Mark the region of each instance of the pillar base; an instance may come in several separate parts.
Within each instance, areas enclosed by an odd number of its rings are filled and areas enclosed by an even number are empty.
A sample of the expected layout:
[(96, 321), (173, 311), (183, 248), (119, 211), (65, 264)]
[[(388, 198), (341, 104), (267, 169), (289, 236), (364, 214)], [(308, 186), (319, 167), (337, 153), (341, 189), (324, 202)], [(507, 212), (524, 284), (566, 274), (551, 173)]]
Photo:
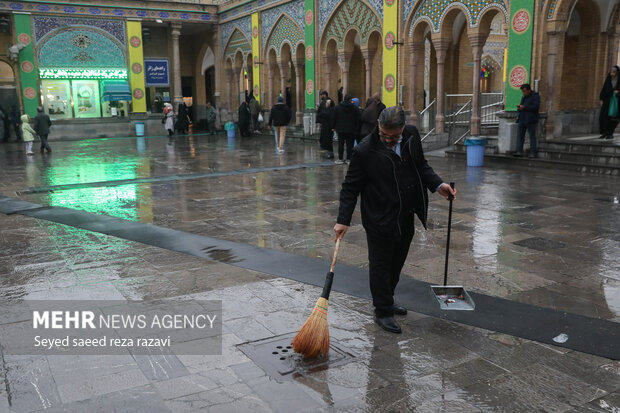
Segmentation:
[(444, 115), (436, 115), (435, 122), (435, 133), (444, 133), (445, 131), (445, 119)]

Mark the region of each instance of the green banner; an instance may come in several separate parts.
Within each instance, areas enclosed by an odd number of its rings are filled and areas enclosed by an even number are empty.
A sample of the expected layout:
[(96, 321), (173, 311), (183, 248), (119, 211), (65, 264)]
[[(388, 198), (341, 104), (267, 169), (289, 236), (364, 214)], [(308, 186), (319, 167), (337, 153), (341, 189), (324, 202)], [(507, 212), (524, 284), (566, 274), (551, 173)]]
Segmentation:
[(27, 45), (19, 52), (19, 63), (21, 79), (21, 90), (24, 106), (24, 112), (34, 118), (37, 112), (37, 107), (39, 106), (37, 76), (37, 70), (35, 70), (34, 50), (32, 39), (31, 16), (28, 14), (14, 14), (17, 42)]
[(315, 109), (316, 105), (315, 96), (315, 17), (314, 0), (305, 0), (305, 44), (306, 48), (305, 53), (305, 105), (306, 109)]
[(510, 26), (507, 68), (506, 91), (506, 111), (516, 111), (522, 97), (520, 86), (525, 83), (530, 83), (530, 75), (532, 56), (532, 48), (534, 13), (534, 0), (512, 0), (510, 3)]

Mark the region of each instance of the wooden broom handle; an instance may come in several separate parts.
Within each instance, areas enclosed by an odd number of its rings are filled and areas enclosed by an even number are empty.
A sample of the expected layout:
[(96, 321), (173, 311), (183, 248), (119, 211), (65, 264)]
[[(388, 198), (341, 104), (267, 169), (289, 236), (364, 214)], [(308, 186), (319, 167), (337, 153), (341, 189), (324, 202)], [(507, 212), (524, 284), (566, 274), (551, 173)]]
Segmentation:
[(330, 271), (331, 272), (333, 273), (337, 259), (338, 254), (341, 241), (341, 239), (337, 239), (334, 252), (332, 263)]

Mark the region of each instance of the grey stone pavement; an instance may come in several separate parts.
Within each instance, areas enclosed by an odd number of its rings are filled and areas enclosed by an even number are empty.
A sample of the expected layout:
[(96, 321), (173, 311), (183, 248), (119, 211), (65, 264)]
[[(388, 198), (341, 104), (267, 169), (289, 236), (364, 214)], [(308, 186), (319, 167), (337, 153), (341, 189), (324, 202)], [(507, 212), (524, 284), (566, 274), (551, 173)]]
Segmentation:
[[(330, 296), (329, 321), (332, 340), (355, 355), (344, 363), (300, 370), (294, 377), (274, 380), (236, 345), (296, 332), (307, 318), (321, 289), (284, 278), (30, 217), (0, 214), (0, 304), (8, 305), (19, 300), (63, 299), (90, 300), (144, 300), (176, 297), (223, 300), (223, 352), (221, 356), (170, 356), (161, 364), (136, 356), (15, 356), (4, 354), (0, 343), (0, 412), (300, 412), (620, 412), (620, 362), (411, 312), (402, 319), (403, 335), (391, 335), (373, 324), (371, 303), (339, 292)], [(95, 139), (52, 143), (53, 155), (26, 157), (21, 144), (0, 144), (0, 195), (45, 205), (72, 208), (328, 261), (333, 249), (332, 231), (346, 165), (315, 165), (324, 162), (316, 142), (288, 141), (285, 155), (274, 154), (273, 138), (261, 137), (232, 141), (223, 136), (184, 136), (169, 147), (164, 138)], [(472, 291), (547, 308), (618, 323), (620, 318), (620, 214), (618, 178), (493, 164), (468, 169), (464, 162), (428, 155), (430, 163), (445, 181), (455, 180), (458, 192), (452, 230), (450, 280)], [(430, 205), (428, 232), (419, 227), (402, 276), (434, 283), (442, 282), (448, 203), (435, 195)], [(358, 211), (343, 244), (340, 262), (362, 268), (368, 266), (365, 238)]]

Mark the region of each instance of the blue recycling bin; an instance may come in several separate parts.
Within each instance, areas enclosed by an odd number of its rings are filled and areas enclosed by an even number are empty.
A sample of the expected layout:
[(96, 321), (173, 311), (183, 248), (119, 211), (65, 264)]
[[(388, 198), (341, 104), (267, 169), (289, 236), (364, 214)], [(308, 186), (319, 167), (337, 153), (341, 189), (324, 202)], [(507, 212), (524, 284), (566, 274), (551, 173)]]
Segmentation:
[(233, 122), (227, 122), (224, 127), (227, 132), (228, 139), (229, 138), (235, 138), (236, 132), (236, 124)]
[(143, 122), (136, 122), (135, 126), (136, 130), (136, 136), (140, 137), (143, 136), (144, 136), (145, 130), (145, 123)]
[(483, 165), (484, 154), (486, 143), (486, 138), (467, 138), (465, 141), (465, 145), (467, 148), (467, 166), (479, 167)]

